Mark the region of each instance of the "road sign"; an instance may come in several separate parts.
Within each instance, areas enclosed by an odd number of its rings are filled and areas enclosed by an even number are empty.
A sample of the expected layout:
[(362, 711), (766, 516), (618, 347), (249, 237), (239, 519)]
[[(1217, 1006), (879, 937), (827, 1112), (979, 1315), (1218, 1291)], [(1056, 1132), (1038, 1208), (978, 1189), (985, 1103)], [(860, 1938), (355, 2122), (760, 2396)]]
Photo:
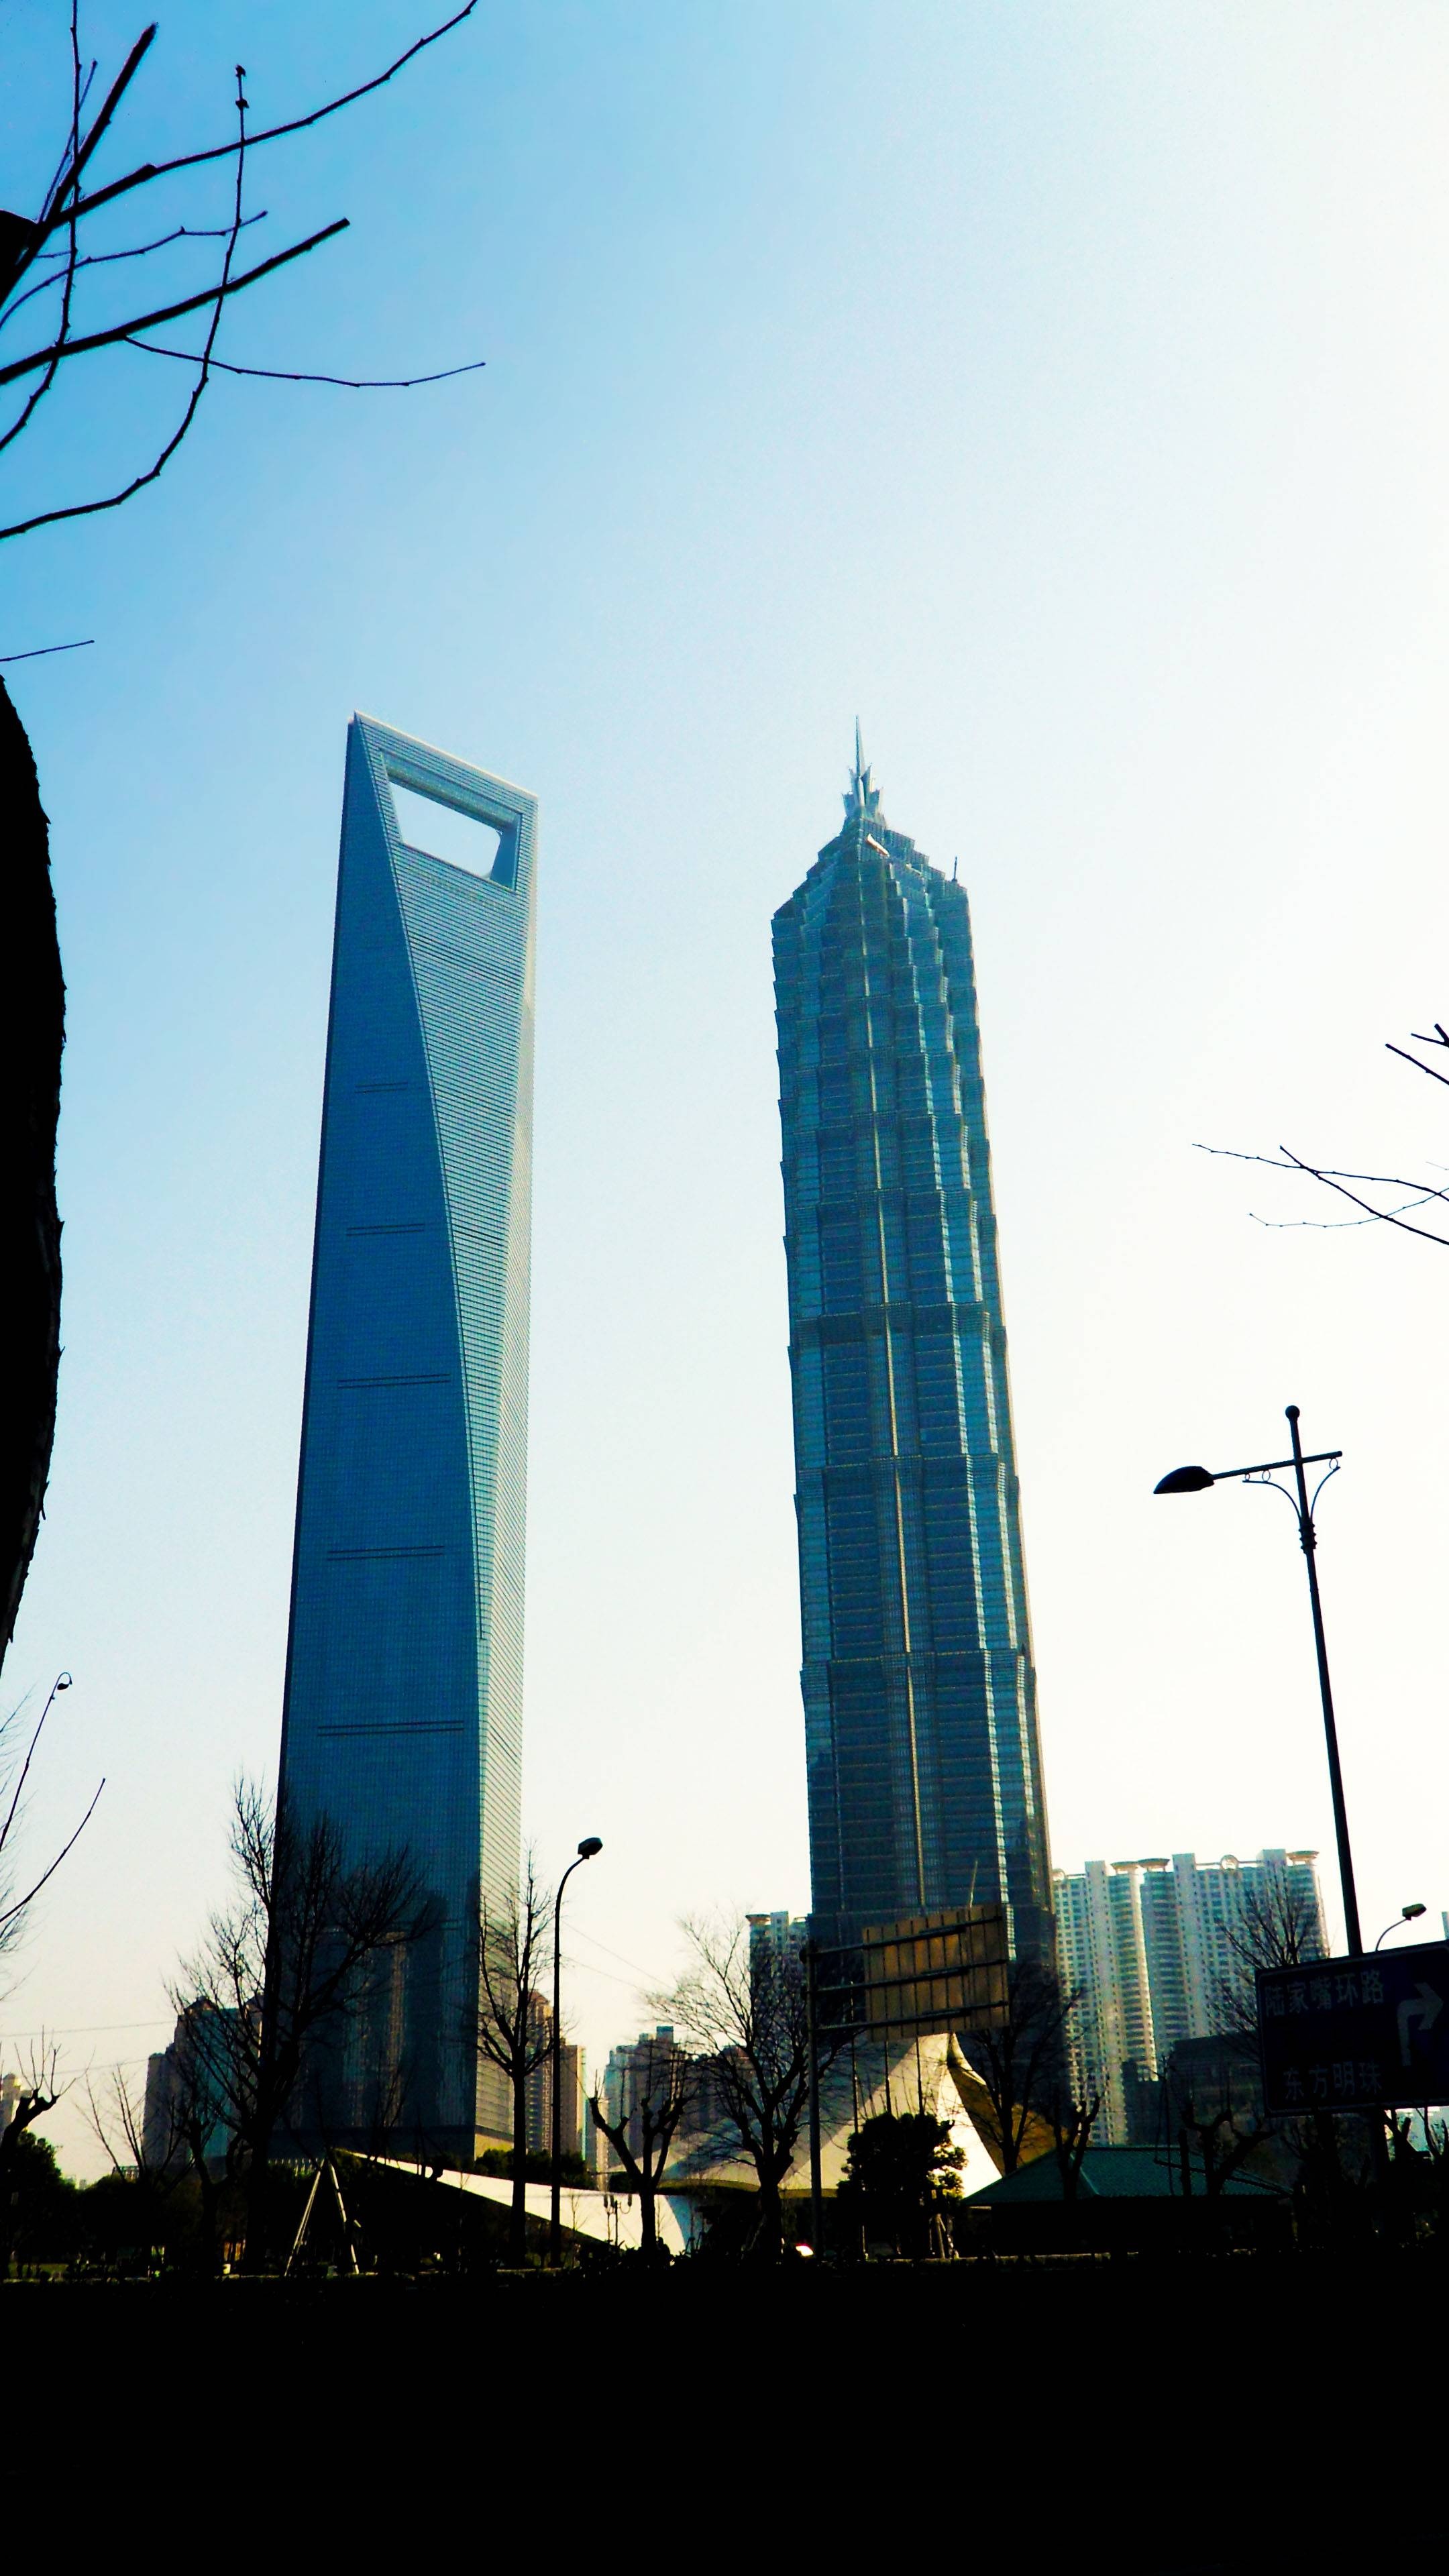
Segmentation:
[(1272, 2113), (1438, 2105), (1449, 2101), (1449, 1942), (1437, 1942), (1359, 1957), (1334, 1958), (1257, 1971), (1257, 2013), (1266, 2109)]

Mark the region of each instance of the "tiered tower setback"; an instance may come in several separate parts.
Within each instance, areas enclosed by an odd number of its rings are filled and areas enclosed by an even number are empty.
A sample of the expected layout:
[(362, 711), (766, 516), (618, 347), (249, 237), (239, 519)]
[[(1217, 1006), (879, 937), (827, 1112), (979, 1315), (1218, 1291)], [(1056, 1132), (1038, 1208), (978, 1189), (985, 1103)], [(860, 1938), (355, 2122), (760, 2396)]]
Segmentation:
[(774, 921), (813, 1905), (822, 1936), (852, 1942), (861, 1926), (947, 1905), (1004, 1900), (1015, 1949), (1048, 1956), (1051, 1886), (967, 896), (886, 823), (858, 734), (844, 825)]

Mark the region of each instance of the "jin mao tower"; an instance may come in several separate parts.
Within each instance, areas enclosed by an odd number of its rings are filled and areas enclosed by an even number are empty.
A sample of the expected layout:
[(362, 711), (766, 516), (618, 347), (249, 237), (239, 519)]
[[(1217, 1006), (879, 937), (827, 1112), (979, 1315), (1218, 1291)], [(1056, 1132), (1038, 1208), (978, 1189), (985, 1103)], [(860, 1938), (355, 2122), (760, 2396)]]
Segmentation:
[(967, 895), (885, 821), (857, 733), (855, 766), (841, 830), (774, 918), (813, 1910), (826, 1940), (940, 1907), (1003, 1901), (1014, 1951), (1047, 1955), (1051, 1886)]

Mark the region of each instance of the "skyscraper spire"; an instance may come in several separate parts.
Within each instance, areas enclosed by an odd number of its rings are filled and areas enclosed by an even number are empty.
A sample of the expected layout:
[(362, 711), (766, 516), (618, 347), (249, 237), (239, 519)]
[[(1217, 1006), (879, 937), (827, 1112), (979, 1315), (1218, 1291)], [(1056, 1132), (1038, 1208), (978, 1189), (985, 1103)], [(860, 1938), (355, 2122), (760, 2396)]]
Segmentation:
[(855, 762), (851, 786), (844, 796), (845, 813), (848, 821), (860, 817), (879, 818), (880, 791), (872, 787), (870, 766), (864, 763), (860, 722), (858, 716), (855, 721)]

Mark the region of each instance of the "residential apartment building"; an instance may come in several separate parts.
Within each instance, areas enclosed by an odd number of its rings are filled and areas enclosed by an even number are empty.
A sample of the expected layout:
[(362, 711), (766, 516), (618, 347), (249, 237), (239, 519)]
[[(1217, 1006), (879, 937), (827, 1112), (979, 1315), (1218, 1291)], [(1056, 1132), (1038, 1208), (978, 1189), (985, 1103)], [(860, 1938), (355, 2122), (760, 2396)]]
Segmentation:
[[(536, 2029), (545, 2049), (527, 2083), (527, 2148), (530, 2153), (552, 2154), (554, 2055), (552, 2044), (553, 2016), (551, 2004), (541, 1993), (532, 1997)], [(558, 2051), (561, 2108), (560, 2153), (567, 2158), (584, 2156), (586, 2061), (583, 2047), (563, 2040)]]
[(1071, 2075), (1078, 2091), (1103, 2095), (1103, 2133), (1114, 2144), (1131, 2141), (1129, 2064), (1140, 2081), (1152, 2081), (1177, 2043), (1239, 2028), (1252, 2008), (1252, 1966), (1291, 1953), (1304, 1958), (1326, 1956), (1327, 1942), (1314, 1851), (1269, 1847), (1246, 1861), (1234, 1855), (1201, 1864), (1192, 1852), (1111, 1863), (1090, 1861), (1080, 1873), (1054, 1872), (1058, 1966), (1065, 1990), (1080, 1997), (1068, 2024)]

